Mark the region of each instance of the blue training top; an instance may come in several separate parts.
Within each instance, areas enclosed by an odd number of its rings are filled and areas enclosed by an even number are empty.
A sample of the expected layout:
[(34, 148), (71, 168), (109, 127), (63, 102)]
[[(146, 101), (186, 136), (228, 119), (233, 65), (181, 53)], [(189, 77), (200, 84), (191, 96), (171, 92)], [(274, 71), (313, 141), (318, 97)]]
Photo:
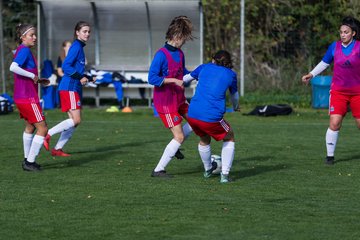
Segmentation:
[(20, 67), (24, 69), (30, 69), (37, 68), (36, 64), (34, 60), (33, 56), (29, 47), (24, 47), (18, 51), (18, 53), (16, 56), (13, 60), (13, 62), (16, 62), (19, 66)]
[[(336, 41), (329, 46), (327, 51), (322, 60), (324, 62), (328, 64), (331, 64), (334, 58), (335, 51)], [(353, 48), (355, 44), (355, 40), (354, 40), (346, 47), (342, 46), (342, 52), (347, 56), (351, 53)]]
[(72, 44), (69, 50), (67, 55), (64, 60), (62, 67), (64, 74), (62, 78), (58, 90), (73, 91), (80, 93), (82, 92), (82, 86), (80, 81), (83, 76), (85, 69), (85, 56), (83, 48), (85, 45), (85, 43), (79, 40), (75, 40)]
[(228, 68), (211, 63), (206, 64), (203, 64), (196, 68), (191, 74), (192, 78), (198, 79), (198, 83), (194, 97), (191, 100), (188, 112), (188, 116), (206, 122), (217, 122), (221, 120), (226, 110), (226, 92), (229, 88), (231, 95), (238, 91), (237, 86), (237, 76), (235, 72)]
[[(148, 79), (149, 84), (160, 87), (162, 85), (165, 77), (166, 76), (168, 75), (168, 63), (165, 54), (161, 51), (157, 51), (152, 62), (149, 70)], [(176, 62), (180, 62), (180, 51), (176, 48), (166, 43), (165, 44), (164, 48), (165, 47), (170, 53), (172, 57)], [(184, 58), (184, 64), (183, 62), (184, 71), (183, 75), (185, 75), (189, 73), (189, 72), (185, 67), (185, 56)]]

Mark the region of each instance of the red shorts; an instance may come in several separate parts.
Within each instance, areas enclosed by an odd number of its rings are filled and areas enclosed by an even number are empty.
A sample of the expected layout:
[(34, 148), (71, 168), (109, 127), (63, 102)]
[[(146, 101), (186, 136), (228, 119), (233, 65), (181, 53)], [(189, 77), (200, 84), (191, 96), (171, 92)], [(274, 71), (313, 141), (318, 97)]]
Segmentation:
[(201, 137), (208, 135), (214, 138), (216, 141), (223, 140), (231, 128), (229, 124), (223, 119), (218, 122), (206, 122), (192, 118), (188, 117), (187, 121), (190, 125), (195, 133), (197, 135)]
[(16, 105), (18, 109), (20, 114), (20, 118), (22, 118), (24, 119), (31, 124), (40, 122), (45, 120), (40, 103), (16, 103)]
[(59, 91), (60, 96), (61, 108), (62, 112), (67, 112), (70, 110), (82, 109), (81, 108), (81, 104), (80, 97), (78, 93), (73, 91), (65, 91), (61, 90), (63, 91)]
[(348, 95), (332, 90), (330, 91), (329, 110), (329, 114), (331, 115), (336, 114), (344, 116), (346, 115), (349, 105), (352, 112), (353, 117), (357, 119), (360, 119), (360, 95)]
[(171, 128), (177, 125), (181, 124), (182, 120), (182, 116), (184, 116), (187, 114), (188, 110), (188, 103), (185, 103), (179, 106), (178, 112), (163, 114), (165, 113), (159, 113), (159, 117), (160, 117), (163, 123), (166, 128)]

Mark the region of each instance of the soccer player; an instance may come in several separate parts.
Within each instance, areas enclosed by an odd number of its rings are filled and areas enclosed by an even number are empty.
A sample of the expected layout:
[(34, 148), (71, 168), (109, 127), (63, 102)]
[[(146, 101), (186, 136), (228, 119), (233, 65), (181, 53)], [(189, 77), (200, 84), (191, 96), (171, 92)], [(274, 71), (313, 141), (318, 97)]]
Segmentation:
[[(39, 80), (38, 76), (37, 63), (30, 49), (31, 47), (35, 46), (37, 40), (35, 26), (28, 24), (19, 24), (16, 29), (16, 37), (20, 44), (16, 50), (13, 61), (10, 67), (10, 71), (14, 73), (14, 100), (20, 114), (20, 117), (25, 120), (25, 128), (23, 136), (24, 160), (22, 164), (23, 171), (41, 171), (41, 166), (36, 163), (36, 158), (43, 144), (48, 128), (43, 114), (38, 95), (38, 84)], [(34, 134), (36, 128), (36, 134)]]
[(155, 108), (165, 127), (172, 132), (173, 138), (166, 147), (157, 165), (150, 176), (155, 177), (172, 177), (166, 173), (165, 168), (174, 156), (180, 159), (185, 158), (178, 149), (192, 130), (188, 123), (181, 127), (182, 118), (187, 118), (188, 104), (185, 97), (183, 85), (183, 75), (188, 73), (185, 67), (185, 62), (184, 55), (181, 48), (186, 41), (193, 39), (192, 32), (193, 27), (189, 18), (185, 16), (177, 16), (171, 22), (166, 33), (166, 42), (164, 46), (157, 51), (151, 64), (149, 71), (148, 82), (155, 86), (153, 99)]
[(74, 40), (62, 65), (62, 68), (64, 73), (58, 89), (60, 94), (61, 108), (63, 112), (67, 112), (69, 119), (63, 121), (51, 128), (45, 138), (44, 146), (48, 151), (50, 148), (50, 139), (54, 134), (61, 133), (59, 140), (51, 152), (52, 156), (59, 156), (66, 157), (71, 155), (64, 152), (62, 149), (72, 136), (75, 129), (81, 122), (81, 102), (80, 97), (83, 85), (94, 79), (89, 79), (84, 75), (85, 67), (85, 56), (83, 48), (90, 37), (90, 26), (88, 22), (81, 21), (76, 24), (74, 31)]
[(360, 42), (358, 41), (360, 37), (360, 24), (358, 20), (352, 17), (345, 17), (342, 21), (339, 31), (340, 37), (340, 41), (336, 41), (331, 44), (321, 62), (309, 73), (302, 77), (302, 81), (307, 84), (311, 79), (322, 72), (334, 61), (334, 66), (332, 82), (330, 89), (329, 112), (330, 117), (329, 126), (326, 133), (325, 142), (326, 140), (327, 156), (324, 163), (331, 165), (335, 163), (334, 154), (339, 133), (343, 119), (347, 112), (349, 105), (358, 128), (360, 128), (360, 51)]
[(222, 163), (221, 176), (220, 183), (226, 183), (230, 181), (229, 174), (232, 164), (234, 156), (235, 144), (233, 128), (224, 120), (224, 114), (226, 110), (226, 93), (229, 88), (234, 109), (238, 111), (239, 105), (239, 96), (237, 86), (237, 77), (235, 72), (231, 70), (233, 66), (230, 54), (224, 50), (220, 50), (214, 55), (211, 63), (203, 64), (198, 67), (188, 75), (184, 76), (184, 81), (187, 82), (193, 79), (198, 79), (198, 84), (195, 94), (190, 103), (188, 114), (188, 121), (196, 135), (200, 136), (200, 141), (198, 145), (198, 150), (205, 169), (204, 177), (208, 178), (212, 176), (212, 173), (216, 166), (213, 167), (211, 161), (211, 137), (218, 141), (222, 140), (223, 144), (221, 153)]

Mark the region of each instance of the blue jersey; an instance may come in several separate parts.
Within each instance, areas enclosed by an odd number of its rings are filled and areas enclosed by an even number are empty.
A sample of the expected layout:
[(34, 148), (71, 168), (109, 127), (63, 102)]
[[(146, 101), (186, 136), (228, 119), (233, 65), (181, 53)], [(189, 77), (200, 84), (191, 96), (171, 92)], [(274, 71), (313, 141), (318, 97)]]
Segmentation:
[[(166, 76), (168, 75), (168, 63), (165, 55), (162, 51), (158, 51), (155, 55), (150, 67), (148, 76), (148, 80), (149, 84), (160, 87), (162, 85), (165, 77)], [(180, 51), (176, 48), (166, 43), (164, 47), (169, 51), (172, 57), (176, 62), (180, 62)], [(183, 67), (184, 71), (183, 75), (185, 75), (189, 73), (189, 72), (185, 67), (185, 58), (184, 56)]]
[(32, 69), (37, 68), (37, 66), (34, 60), (34, 58), (29, 47), (24, 46), (24, 47), (19, 50), (17, 54), (13, 60), (13, 62), (16, 62), (19, 66), (20, 68), (27, 69)]
[(197, 85), (194, 97), (191, 100), (188, 112), (188, 116), (202, 121), (209, 122), (217, 122), (221, 120), (226, 110), (226, 92), (229, 88), (231, 94), (237, 92), (237, 77), (235, 72), (228, 68), (211, 63), (203, 64), (198, 67), (192, 72), (191, 71), (191, 76), (198, 80), (198, 85)]
[(72, 44), (68, 52), (68, 53), (63, 62), (62, 67), (64, 74), (61, 81), (58, 90), (73, 91), (81, 93), (82, 89), (82, 84), (81, 86), (80, 80), (83, 76), (85, 69), (85, 56), (83, 48), (86, 44), (78, 40), (75, 40)]
[[(325, 55), (322, 60), (324, 62), (328, 64), (331, 64), (334, 58), (335, 51), (336, 41), (329, 46), (327, 51)], [(342, 50), (343, 53), (347, 56), (351, 53), (353, 49), (355, 44), (355, 40), (353, 40), (347, 47), (341, 46)]]

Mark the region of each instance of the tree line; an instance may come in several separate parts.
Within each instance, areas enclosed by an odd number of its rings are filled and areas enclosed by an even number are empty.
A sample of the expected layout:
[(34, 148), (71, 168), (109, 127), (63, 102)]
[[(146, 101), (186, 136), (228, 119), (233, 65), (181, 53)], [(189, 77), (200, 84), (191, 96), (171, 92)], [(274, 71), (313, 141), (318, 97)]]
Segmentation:
[[(331, 42), (339, 39), (339, 25), (343, 17), (348, 16), (358, 17), (360, 10), (360, 1), (356, 0), (245, 0), (245, 91), (295, 91), (299, 88), (301, 75), (307, 72), (319, 62)], [(225, 49), (232, 53), (235, 67), (235, 71), (239, 72), (240, 34), (240, 0), (202, 0), (204, 15), (204, 60), (209, 61), (216, 50)], [(11, 50), (16, 49), (15, 36), (15, 26), (21, 22), (36, 24), (36, 1), (4, 0), (2, 9), (5, 57), (5, 62), (10, 64), (12, 60)], [(8, 73), (8, 79), (13, 77)], [(9, 85), (13, 81), (7, 81)], [(12, 89), (11, 85), (6, 89)]]

